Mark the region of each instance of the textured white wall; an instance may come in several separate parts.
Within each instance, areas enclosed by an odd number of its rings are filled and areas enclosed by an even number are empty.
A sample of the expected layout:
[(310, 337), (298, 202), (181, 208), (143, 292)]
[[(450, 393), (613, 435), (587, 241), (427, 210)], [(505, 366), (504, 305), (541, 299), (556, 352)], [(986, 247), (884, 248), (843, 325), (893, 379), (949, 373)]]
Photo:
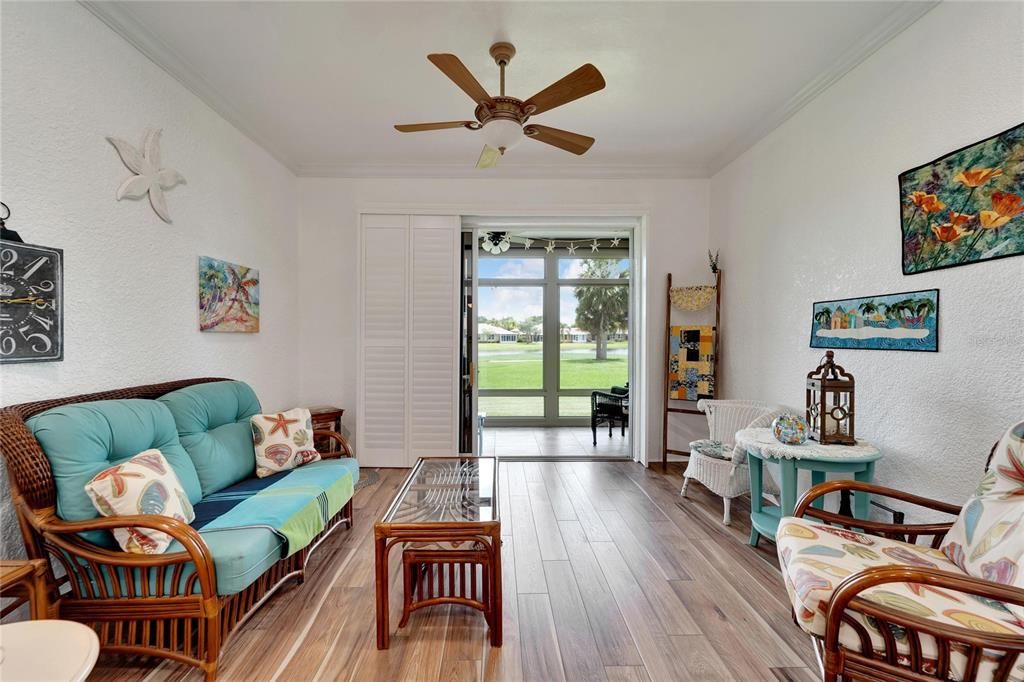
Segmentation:
[[(15, 214), (11, 224), (28, 241), (64, 249), (65, 357), (63, 362), (3, 366), (0, 370), (0, 405), (191, 376), (224, 375), (250, 381), (267, 408), (291, 407), (299, 400), (295, 335), (298, 330), (297, 297), (296, 181), (292, 174), (79, 5), (71, 3), (2, 3), (2, 171), (0, 194)], [(258, 267), (261, 275), (261, 332), (257, 334), (201, 334), (196, 327), (196, 259), (200, 253)], [(163, 128), (163, 160), (189, 180), (166, 194), (174, 225), (163, 224), (145, 200), (115, 202), (114, 191), (129, 174), (105, 136), (114, 135), (138, 144), (146, 126)], [(4, 475), (0, 473), (4, 557), (21, 552)]]
[[(708, 187), (707, 180), (568, 180), (416, 179), (299, 179), (301, 214), (300, 249), (306, 262), (300, 273), (300, 311), (302, 346), (301, 394), (310, 402), (330, 402), (346, 407), (346, 426), (355, 429), (356, 378), (357, 260), (358, 211), (390, 206), (424, 210), (441, 209), (470, 214), (483, 210), (534, 213), (548, 211), (561, 214), (575, 210), (591, 212), (628, 206), (648, 209), (647, 309), (649, 373), (640, 384), (647, 393), (649, 409), (648, 452), (660, 459), (663, 394), (663, 335), (666, 273), (672, 272), (677, 283), (705, 281), (711, 277), (707, 269)], [(707, 437), (704, 417), (673, 416), (670, 427), (670, 447), (682, 447), (694, 437)]]
[[(811, 306), (817, 300), (931, 288), (940, 288), (940, 350), (938, 354), (837, 349), (837, 358), (857, 379), (857, 434), (877, 442), (886, 453), (876, 472), (879, 483), (960, 503), (973, 488), (992, 444), (1013, 421), (1024, 416), (1024, 256), (906, 277), (901, 274), (898, 173), (1024, 121), (1024, 3), (943, 3), (843, 78), (803, 110), (711, 180), (711, 242), (720, 249), (728, 281), (725, 310), (725, 392), (729, 397), (762, 398), (803, 405), (803, 378), (825, 351), (808, 348)], [(985, 53), (980, 61), (951, 46), (975, 46)]]

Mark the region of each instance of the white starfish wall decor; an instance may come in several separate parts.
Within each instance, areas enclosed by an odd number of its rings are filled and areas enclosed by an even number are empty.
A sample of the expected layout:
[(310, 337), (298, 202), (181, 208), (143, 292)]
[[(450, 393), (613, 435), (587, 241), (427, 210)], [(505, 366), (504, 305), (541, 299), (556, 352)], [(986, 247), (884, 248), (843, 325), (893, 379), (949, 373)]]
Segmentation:
[(162, 129), (150, 130), (145, 133), (141, 152), (134, 146), (121, 138), (109, 137), (105, 138), (115, 147), (123, 162), (135, 175), (123, 182), (116, 192), (118, 202), (123, 198), (140, 199), (148, 193), (150, 202), (154, 210), (161, 219), (168, 223), (172, 223), (163, 191), (173, 188), (177, 184), (186, 182), (185, 178), (175, 170), (162, 168), (159, 145)]

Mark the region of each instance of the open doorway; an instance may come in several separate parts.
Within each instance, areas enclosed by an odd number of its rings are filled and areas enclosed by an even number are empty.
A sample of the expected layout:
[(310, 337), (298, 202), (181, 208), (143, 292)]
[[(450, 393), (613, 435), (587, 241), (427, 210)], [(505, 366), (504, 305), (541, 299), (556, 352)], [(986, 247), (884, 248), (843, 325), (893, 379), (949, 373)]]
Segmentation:
[(464, 243), (474, 249), (473, 346), (476, 358), (474, 383), (478, 433), (478, 452), (502, 457), (631, 458), (629, 407), (631, 344), (630, 333), (632, 270), (631, 229), (576, 226), (572, 228), (475, 229)]

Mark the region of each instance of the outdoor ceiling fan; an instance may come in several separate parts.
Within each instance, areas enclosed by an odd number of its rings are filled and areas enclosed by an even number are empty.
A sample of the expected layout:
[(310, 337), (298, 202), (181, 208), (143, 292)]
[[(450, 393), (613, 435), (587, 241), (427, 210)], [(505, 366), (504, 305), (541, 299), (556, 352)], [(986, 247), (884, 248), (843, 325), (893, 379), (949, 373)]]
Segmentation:
[(500, 96), (491, 97), (457, 56), (450, 54), (429, 54), (427, 58), (462, 90), (472, 98), (477, 105), (474, 114), (476, 121), (454, 121), (395, 125), (399, 132), (415, 132), (459, 128), (481, 130), (485, 145), (477, 164), (478, 169), (493, 167), (506, 150), (512, 148), (525, 136), (578, 155), (584, 154), (594, 143), (594, 138), (538, 124), (526, 124), (530, 117), (550, 110), (603, 89), (605, 82), (599, 70), (591, 64), (586, 64), (526, 100), (522, 100), (505, 95), (505, 68), (515, 54), (515, 47), (506, 41), (491, 45), (490, 54), (500, 68)]

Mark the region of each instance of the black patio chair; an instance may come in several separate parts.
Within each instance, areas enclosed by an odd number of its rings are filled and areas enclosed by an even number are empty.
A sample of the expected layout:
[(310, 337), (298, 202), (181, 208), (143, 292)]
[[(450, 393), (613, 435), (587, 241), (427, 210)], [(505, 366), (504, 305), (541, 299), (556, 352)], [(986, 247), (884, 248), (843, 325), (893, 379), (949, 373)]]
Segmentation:
[(628, 384), (624, 387), (618, 386), (611, 387), (610, 391), (596, 390), (591, 393), (591, 426), (593, 434), (593, 445), (597, 446), (597, 427), (602, 424), (608, 424), (610, 438), (612, 434), (612, 429), (616, 424), (620, 425), (622, 434), (624, 438), (629, 418), (629, 392)]

